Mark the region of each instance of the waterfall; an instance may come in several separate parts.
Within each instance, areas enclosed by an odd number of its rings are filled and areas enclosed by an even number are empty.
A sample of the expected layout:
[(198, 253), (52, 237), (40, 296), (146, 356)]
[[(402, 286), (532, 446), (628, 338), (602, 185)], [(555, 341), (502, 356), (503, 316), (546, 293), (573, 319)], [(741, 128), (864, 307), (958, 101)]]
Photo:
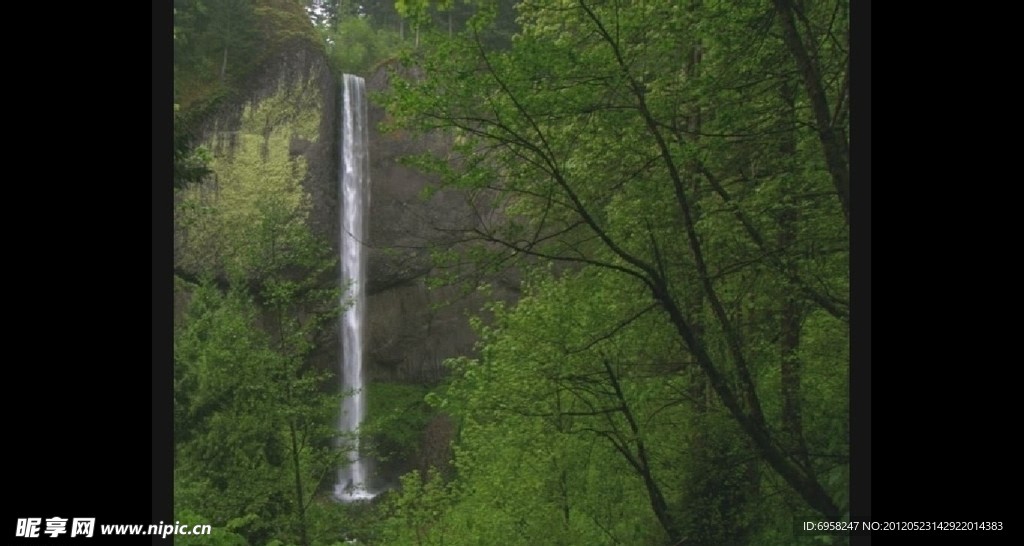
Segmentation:
[(367, 125), (367, 108), (364, 98), (365, 81), (361, 77), (344, 74), (342, 119), (343, 123), (342, 154), (343, 165), (340, 180), (340, 214), (341, 280), (343, 289), (342, 305), (349, 304), (341, 322), (341, 343), (343, 348), (341, 361), (342, 389), (347, 394), (342, 401), (339, 428), (346, 438), (353, 437), (349, 453), (349, 464), (339, 469), (333, 495), (340, 501), (349, 501), (372, 498), (375, 494), (366, 489), (367, 464), (359, 455), (359, 440), (354, 435), (363, 420), (366, 404), (366, 397), (363, 391), (363, 329), (365, 322), (365, 281), (366, 273), (365, 244), (367, 232), (366, 214), (369, 208), (370, 194)]

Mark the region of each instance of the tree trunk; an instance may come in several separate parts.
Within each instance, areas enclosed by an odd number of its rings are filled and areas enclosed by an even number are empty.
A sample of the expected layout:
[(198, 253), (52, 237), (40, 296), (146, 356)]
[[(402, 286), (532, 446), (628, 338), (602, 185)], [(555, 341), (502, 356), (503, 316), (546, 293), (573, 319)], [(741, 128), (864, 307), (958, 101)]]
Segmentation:
[(802, 79), (803, 85), (810, 101), (817, 127), (817, 134), (823, 148), (828, 169), (841, 204), (846, 222), (849, 225), (850, 203), (850, 190), (848, 140), (844, 129), (833, 124), (820, 70), (815, 60), (810, 56), (797, 30), (791, 0), (774, 0), (774, 5), (781, 26), (784, 41), (795, 61)]
[(223, 57), (222, 64), (220, 72), (220, 78), (222, 83), (225, 82), (227, 62), (228, 60), (228, 49), (229, 48), (225, 47), (223, 53)]
[[(802, 314), (795, 294), (786, 291), (782, 293), (783, 306), (780, 316), (780, 362), (782, 413), (782, 429), (786, 447), (811, 471), (802, 424), (801, 397), (801, 363), (798, 353)], [(791, 178), (796, 176), (796, 88), (792, 81), (784, 81), (779, 89), (785, 110), (779, 150), (784, 166), (783, 172)], [(796, 241), (799, 210), (792, 200), (792, 188), (783, 188), (783, 209), (779, 216), (778, 248), (784, 252)], [(787, 265), (793, 274), (794, 265)]]
[(293, 422), (289, 422), (289, 426), (291, 438), (291, 448), (293, 461), (296, 497), (297, 512), (299, 519), (300, 543), (303, 546), (309, 546), (305, 518), (305, 505), (300, 466), (299, 450), (296, 430)]
[(800, 337), (800, 313), (797, 305), (793, 298), (787, 298), (782, 313), (780, 328), (781, 340), (781, 382), (783, 430), (786, 437), (787, 447), (793, 451), (799, 460), (810, 468), (802, 424), (802, 415), (800, 398), (801, 386), (801, 362), (797, 353)]
[[(612, 386), (619, 405), (619, 409), (625, 418), (632, 436), (635, 440), (636, 448), (636, 457), (627, 456), (633, 466), (640, 474), (643, 480), (653, 512), (664, 530), (673, 542), (680, 538), (681, 531), (669, 511), (665, 498), (653, 476), (645, 444), (642, 439), (638, 424), (628, 404), (617, 377), (609, 362), (605, 359), (603, 362), (606, 373)], [(622, 441), (624, 451), (629, 451), (627, 441)]]
[(751, 439), (762, 458), (813, 508), (830, 520), (838, 521), (841, 516), (839, 509), (829, 494), (820, 483), (801, 468), (793, 464), (772, 437), (763, 420), (747, 413), (744, 409), (737, 394), (732, 389), (729, 381), (715, 365), (700, 340), (695, 337), (693, 332), (674, 299), (669, 296), (665, 285), (654, 285), (653, 290), (653, 298), (661, 302), (676, 330), (683, 339), (707, 375), (712, 387), (731, 415)]

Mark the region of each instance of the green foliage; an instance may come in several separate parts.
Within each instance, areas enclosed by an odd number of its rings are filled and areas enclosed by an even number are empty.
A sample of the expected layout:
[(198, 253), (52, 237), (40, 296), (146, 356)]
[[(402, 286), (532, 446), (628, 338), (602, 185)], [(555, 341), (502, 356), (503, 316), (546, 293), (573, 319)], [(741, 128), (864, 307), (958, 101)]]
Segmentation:
[[(225, 294), (209, 281), (194, 288), (183, 325), (176, 330), (175, 373), (176, 506), (180, 514), (191, 511), (205, 515), (214, 526), (228, 527), (257, 544), (275, 536), (296, 542), (304, 524), (301, 514), (306, 510), (320, 481), (339, 464), (339, 454), (333, 446), (333, 417), (339, 404), (338, 397), (321, 391), (329, 375), (310, 368), (304, 360), (310, 349), (308, 340), (315, 321), (303, 323), (284, 317), (280, 303), (263, 312), (237, 283)], [(301, 480), (302, 498), (296, 498), (296, 480)], [(267, 332), (267, 322), (274, 324), (273, 333)]]
[(424, 400), (428, 388), (422, 386), (395, 383), (375, 382), (368, 386), (368, 402), (367, 417), (361, 432), (368, 441), (376, 460), (383, 462), (394, 460), (406, 461), (411, 460), (420, 448), (423, 432), (428, 422), (434, 413)]
[[(645, 487), (619, 449), (635, 453), (638, 437), (623, 430), (628, 429), (625, 414), (615, 409), (624, 403), (646, 424), (642, 439), (650, 457), (663, 461), (653, 471), (661, 473), (676, 468), (674, 451), (682, 438), (673, 423), (685, 416), (678, 404), (671, 404), (671, 391), (680, 388), (678, 379), (667, 382), (651, 374), (670, 363), (643, 360), (641, 353), (658, 360), (672, 340), (653, 314), (644, 313), (628, 326), (616, 343), (600, 342), (587, 348), (594, 337), (616, 328), (617, 309), (635, 315), (645, 306), (611, 276), (584, 272), (558, 279), (539, 271), (531, 277), (530, 288), (513, 311), (495, 307), (496, 325), (483, 328), (484, 352), (480, 361), (464, 360), (453, 362), (453, 380), (438, 402), (463, 421), (456, 457), (460, 480), (470, 491), (451, 517), (469, 520), (483, 517), (486, 510), (497, 513), (476, 526), (475, 537), (516, 535), (515, 543), (582, 544), (658, 544), (665, 540), (649, 508), (650, 503)], [(617, 379), (626, 399), (613, 395), (603, 362), (639, 358), (641, 362), (623, 368)]]
[(212, 159), (211, 152), (203, 146), (199, 146), (192, 148), (189, 140), (184, 138), (175, 145), (173, 173), (174, 187), (180, 189), (187, 185), (201, 182), (213, 172), (209, 166)]
[(336, 27), (322, 29), (327, 46), (328, 56), (332, 70), (337, 74), (346, 73), (369, 76), (378, 64), (394, 56), (401, 48), (401, 40), (398, 34), (392, 30), (374, 27), (369, 19), (364, 17), (343, 17)]
[[(821, 55), (808, 61), (794, 53), (781, 4), (607, 3), (567, 1), (519, 4), (520, 31), (507, 51), (490, 50), (475, 27), (451, 38), (427, 34), (422, 50), (406, 57), (387, 100), (396, 127), (444, 134), (452, 149), (410, 162), (439, 176), (442, 187), (467, 191), (498, 209), (466, 229), (467, 243), (438, 252), (440, 267), (473, 263), (477, 271), (495, 271), (521, 256), (538, 265), (515, 308), (495, 307), (496, 322), (481, 328), (481, 358), (453, 361), (451, 384), (430, 399), (461, 422), (452, 495), (429, 528), (445, 529), (445, 544), (475, 542), (662, 544), (688, 538), (693, 544), (793, 543), (792, 522), (796, 517), (838, 517), (848, 509), (848, 231), (834, 152), (816, 129), (821, 88), (837, 134), (845, 132), (844, 96), (846, 6), (832, 2), (810, 3), (798, 15), (802, 45)], [(406, 533), (398, 544), (440, 540), (440, 536)], [(800, 63), (814, 62), (821, 80), (809, 82)]]
[(396, 13), (415, 29), (417, 46), (419, 42), (420, 32), (436, 32), (451, 37), (455, 33), (470, 29), (482, 33), (483, 42), (490, 48), (500, 48), (507, 47), (511, 37), (518, 29), (515, 14), (516, 0), (395, 0), (394, 5)]
[[(208, 164), (216, 178), (202, 185), (184, 188), (177, 193), (176, 220), (176, 266), (198, 274), (226, 275), (230, 274), (261, 282), (278, 271), (295, 266), (310, 268), (309, 275), (320, 276), (329, 265), (328, 248), (323, 242), (314, 240), (306, 224), (312, 204), (302, 184), (307, 172), (306, 157), (290, 155), (289, 144), (294, 138), (316, 141), (321, 106), (314, 97), (290, 97), (283, 91), (257, 104), (246, 106), (241, 117), (241, 126), (231, 142), (215, 142), (213, 155)], [(271, 130), (264, 130), (269, 122)]]
[(429, 18), (429, 11), (430, 3), (425, 0), (395, 0), (395, 9), (400, 16), (411, 21), (415, 24), (421, 24), (426, 22)]
[(390, 499), (384, 510), (389, 516), (384, 528), (383, 535), (385, 543), (394, 545), (413, 544), (420, 546), (439, 546), (443, 544), (452, 544), (451, 539), (458, 539), (458, 534), (451, 536), (441, 517), (451, 505), (454, 493), (437, 472), (430, 471), (425, 476), (416, 471), (401, 477), (401, 494)]

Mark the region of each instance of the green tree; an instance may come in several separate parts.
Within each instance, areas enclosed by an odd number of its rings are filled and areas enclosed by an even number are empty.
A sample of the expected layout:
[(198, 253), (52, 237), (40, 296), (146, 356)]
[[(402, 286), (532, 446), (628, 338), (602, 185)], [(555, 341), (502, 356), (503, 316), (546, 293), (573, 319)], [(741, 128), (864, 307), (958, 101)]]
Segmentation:
[[(829, 519), (841, 519), (846, 507), (846, 410), (848, 251), (845, 197), (811, 94), (843, 97), (846, 52), (841, 37), (848, 22), (845, 4), (822, 1), (801, 5), (801, 44), (814, 44), (813, 86), (774, 5), (752, 0), (729, 6), (654, 2), (639, 5), (565, 0), (554, 6), (520, 4), (521, 31), (509, 51), (495, 52), (485, 47), (474, 27), (456, 39), (434, 39), (410, 60), (418, 77), (397, 84), (389, 106), (404, 125), (451, 135), (454, 149), (445, 156), (418, 157), (416, 164), (441, 175), (445, 184), (472, 192), (500, 214), (480, 212), (481, 223), (466, 228), (470, 256), (493, 270), (524, 256), (615, 277), (615, 283), (588, 281), (599, 299), (628, 293), (636, 306), (577, 309), (568, 323), (586, 323), (588, 314), (609, 314), (611, 324), (626, 324), (643, 308), (671, 335), (657, 354), (648, 354), (620, 329), (587, 330), (594, 344), (606, 338), (621, 344), (614, 355), (591, 358), (610, 406), (594, 404), (598, 410), (614, 409), (615, 428), (597, 429), (645, 484), (652, 512), (672, 541), (685, 535), (680, 499), (666, 499), (656, 465), (640, 461), (653, 447), (626, 389), (636, 369), (661, 364), (661, 380), (689, 373), (675, 400), (703, 413), (686, 418), (690, 427), (733, 426), (737, 440), (707, 445), (705, 462), (723, 453), (735, 461), (747, 449), (759, 463), (730, 478), (745, 481), (732, 504), (763, 494), (759, 488), (785, 485), (790, 513), (811, 510)], [(841, 98), (833, 98), (828, 124), (845, 124)], [(805, 406), (821, 410), (814, 426), (803, 420)], [(509, 330), (508, 339), (522, 347), (537, 343)], [(836, 347), (833, 351), (809, 352), (807, 345)], [(549, 354), (541, 362), (564, 360), (565, 355)], [(722, 509), (723, 517), (739, 518), (734, 509)], [(486, 358), (481, 366), (498, 366), (499, 359)], [(711, 431), (691, 436), (687, 442), (707, 438)]]
[(381, 62), (396, 55), (400, 46), (400, 36), (389, 29), (376, 27), (369, 18), (359, 16), (343, 18), (334, 30), (324, 30), (328, 56), (332, 69), (337, 73), (349, 73), (369, 76), (373, 69)]
[(329, 327), (337, 316), (337, 289), (324, 287), (324, 275), (332, 269), (333, 260), (302, 224), (294, 220), (295, 210), (289, 201), (263, 195), (245, 239), (228, 241), (234, 259), (227, 264), (227, 277), (218, 284), (206, 273), (199, 285), (181, 287), (192, 298), (182, 325), (176, 329), (176, 433), (179, 506), (207, 515), (219, 526), (234, 522), (240, 532), (257, 543), (273, 537), (304, 545), (313, 543), (307, 516), (320, 483), (330, 479), (343, 458), (336, 446), (334, 421), (339, 402), (331, 372), (316, 368), (310, 358), (317, 345), (334, 334)]
[(219, 74), (221, 81), (225, 80), (228, 66), (229, 52), (233, 51), (236, 55), (242, 56), (244, 51), (253, 46), (256, 33), (254, 27), (255, 19), (252, 3), (248, 0), (205, 0), (207, 3), (208, 25), (206, 30), (208, 39), (221, 54), (221, 60)]
[(409, 21), (415, 33), (415, 44), (419, 45), (420, 30), (426, 28), (438, 29), (452, 37), (455, 32), (471, 27), (483, 33), (482, 42), (493, 49), (507, 46), (511, 37), (518, 29), (514, 10), (518, 0), (393, 0), (394, 8), (402, 21)]
[[(258, 296), (265, 303), (258, 307), (243, 282), (233, 282), (225, 294), (210, 280), (190, 288), (192, 301), (176, 334), (175, 356), (176, 366), (175, 406), (176, 426), (176, 498), (179, 509), (193, 510), (210, 518), (214, 525), (230, 525), (256, 543), (275, 537), (301, 544), (311, 544), (307, 514), (318, 486), (331, 476), (342, 460), (334, 444), (333, 418), (338, 408), (338, 396), (330, 393), (330, 374), (312, 367), (308, 357), (318, 333), (334, 314), (330, 311), (308, 314), (311, 290), (303, 298), (297, 282), (275, 279)], [(299, 311), (300, 306), (308, 310), (304, 317)]]

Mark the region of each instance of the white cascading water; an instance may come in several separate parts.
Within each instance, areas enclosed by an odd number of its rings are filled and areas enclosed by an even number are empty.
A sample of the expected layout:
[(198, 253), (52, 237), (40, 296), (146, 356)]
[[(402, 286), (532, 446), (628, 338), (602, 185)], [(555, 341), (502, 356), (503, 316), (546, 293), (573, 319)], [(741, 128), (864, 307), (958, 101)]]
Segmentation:
[(367, 123), (367, 108), (364, 98), (365, 83), (363, 78), (348, 74), (343, 74), (343, 119), (342, 152), (343, 164), (340, 186), (342, 204), (341, 223), (341, 282), (346, 291), (341, 304), (350, 303), (341, 322), (342, 362), (342, 388), (346, 395), (343, 399), (339, 426), (344, 442), (349, 442), (349, 464), (339, 469), (333, 495), (339, 500), (346, 502), (373, 498), (375, 494), (366, 488), (367, 464), (360, 456), (357, 432), (364, 417), (366, 398), (363, 388), (363, 327), (365, 323), (365, 283), (366, 271), (364, 245), (367, 232), (366, 213), (369, 209), (370, 193)]

